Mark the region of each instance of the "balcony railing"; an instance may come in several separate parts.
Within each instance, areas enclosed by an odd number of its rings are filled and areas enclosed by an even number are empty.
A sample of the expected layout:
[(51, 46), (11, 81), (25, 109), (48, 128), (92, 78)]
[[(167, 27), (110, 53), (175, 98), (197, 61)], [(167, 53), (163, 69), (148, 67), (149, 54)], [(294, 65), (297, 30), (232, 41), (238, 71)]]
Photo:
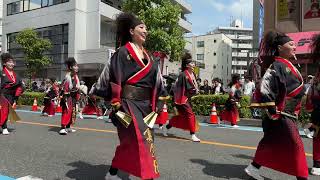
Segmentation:
[(120, 10), (121, 10), (121, 6), (120, 5), (116, 6), (113, 1), (107, 0), (101, 0), (101, 2), (102, 2), (117, 9)]

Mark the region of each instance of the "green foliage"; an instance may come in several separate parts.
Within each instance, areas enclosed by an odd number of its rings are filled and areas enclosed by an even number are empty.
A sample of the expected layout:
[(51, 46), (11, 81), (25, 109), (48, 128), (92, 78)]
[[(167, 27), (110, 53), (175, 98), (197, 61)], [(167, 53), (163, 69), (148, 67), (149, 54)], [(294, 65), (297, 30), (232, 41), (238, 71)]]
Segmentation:
[[(230, 95), (199, 95), (192, 97), (191, 101), (192, 107), (193, 110), (196, 115), (200, 115), (209, 116), (212, 108), (212, 104), (215, 103), (216, 105), (217, 110), (218, 114), (224, 109), (224, 106), (229, 96)], [(251, 109), (247, 107), (250, 105), (250, 97), (248, 96), (243, 96), (241, 100), (240, 101), (241, 109), (240, 107), (239, 113), (241, 118), (252, 118)], [(169, 112), (173, 112), (172, 109), (172, 102), (168, 102), (168, 106)]]
[(39, 37), (38, 36), (37, 32), (32, 29), (25, 29), (18, 34), (15, 40), (23, 49), (25, 56), (24, 60), (27, 68), (27, 73), (30, 80), (34, 74), (38, 71), (44, 67), (49, 65), (53, 62), (52, 61), (51, 59), (43, 55), (43, 53), (49, 50), (52, 46), (51, 42), (47, 39), (43, 39)]
[(312, 113), (307, 112), (305, 108), (306, 101), (306, 97), (303, 97), (302, 101), (302, 105), (301, 110), (299, 117), (298, 122), (300, 122), (303, 126), (310, 122), (311, 114)]
[(169, 0), (125, 0), (123, 7), (123, 11), (127, 12), (131, 12), (135, 14), (147, 25), (148, 29), (148, 36), (146, 44), (147, 49), (152, 52), (156, 51), (160, 51), (165, 53), (170, 56), (170, 60), (176, 61), (180, 60), (186, 43), (183, 37), (183, 33), (184, 33), (178, 24), (181, 12), (179, 5), (173, 3)]
[(34, 101), (34, 98), (37, 98), (38, 106), (42, 106), (43, 105), (43, 101), (45, 94), (46, 93), (32, 92), (25, 92), (19, 97), (18, 102), (17, 104), (20, 105), (25, 105), (32, 106)]

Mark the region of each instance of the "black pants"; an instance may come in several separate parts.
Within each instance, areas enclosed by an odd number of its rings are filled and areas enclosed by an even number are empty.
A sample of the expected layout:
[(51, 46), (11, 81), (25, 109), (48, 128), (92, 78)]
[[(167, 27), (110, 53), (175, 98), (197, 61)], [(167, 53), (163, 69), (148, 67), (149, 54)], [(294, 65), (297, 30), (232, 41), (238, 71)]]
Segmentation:
[[(257, 163), (253, 161), (251, 164), (253, 164), (251, 165), (258, 169), (262, 168), (260, 167), (262, 166)], [(297, 177), (296, 176), (297, 180), (307, 180), (307, 178), (301, 177)]]
[(61, 129), (70, 128), (72, 123), (71, 119), (70, 121), (65, 127), (62, 125), (61, 124)]
[(2, 126), (2, 129), (7, 129), (7, 123), (8, 119), (7, 118)]

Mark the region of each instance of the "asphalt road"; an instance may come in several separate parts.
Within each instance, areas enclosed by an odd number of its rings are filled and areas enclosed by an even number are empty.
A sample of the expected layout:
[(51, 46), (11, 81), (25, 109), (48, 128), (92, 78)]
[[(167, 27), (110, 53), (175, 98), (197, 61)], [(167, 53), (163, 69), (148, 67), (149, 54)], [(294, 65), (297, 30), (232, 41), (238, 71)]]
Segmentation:
[[(52, 117), (43, 117), (36, 113), (24, 112), (19, 112), (22, 121), (10, 126), (12, 133), (8, 136), (0, 135), (0, 174), (16, 178), (30, 175), (41, 178), (45, 180), (67, 180), (71, 179), (84, 180), (103, 180), (106, 173), (110, 165), (118, 140), (115, 129), (111, 123), (107, 123), (103, 120), (97, 120), (92, 117), (77, 121), (76, 127), (79, 128), (77, 132), (66, 136), (62, 136), (57, 133), (59, 129), (60, 120), (60, 116)], [(242, 171), (250, 162), (255, 152), (255, 148), (262, 136), (262, 132), (225, 128), (219, 128), (211, 126), (205, 126), (200, 128), (199, 138), (203, 141), (200, 143), (196, 143), (189, 141), (190, 136), (188, 132), (175, 129), (170, 130), (168, 138), (162, 137), (158, 130), (156, 130), (156, 151), (162, 180), (183, 180), (228, 179), (251, 179)], [(267, 168), (261, 168), (261, 174), (267, 179), (279, 179), (277, 180), (295, 179), (295, 177), (280, 173)], [(304, 138), (305, 147), (309, 166), (312, 167), (312, 140)], [(121, 172), (119, 175), (122, 179), (139, 179)], [(310, 176), (311, 180), (319, 179), (320, 177)]]

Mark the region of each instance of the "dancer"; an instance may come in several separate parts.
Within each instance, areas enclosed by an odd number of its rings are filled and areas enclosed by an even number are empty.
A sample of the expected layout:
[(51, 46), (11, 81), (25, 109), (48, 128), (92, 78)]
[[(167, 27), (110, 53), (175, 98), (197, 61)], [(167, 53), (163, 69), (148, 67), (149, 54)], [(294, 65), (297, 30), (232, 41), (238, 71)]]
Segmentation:
[(61, 100), (62, 113), (61, 120), (61, 129), (58, 134), (65, 135), (66, 135), (71, 132), (75, 132), (76, 130), (71, 128), (71, 126), (75, 123), (77, 112), (78, 105), (77, 105), (79, 98), (80, 100), (80, 95), (79, 91), (80, 83), (77, 73), (78, 73), (78, 65), (76, 61), (72, 56), (65, 61), (65, 65), (67, 66), (67, 71), (63, 84), (62, 94), (63, 96)]
[(189, 131), (191, 136), (191, 140), (195, 142), (200, 142), (200, 140), (195, 134), (199, 127), (198, 123), (196, 120), (194, 112), (192, 111), (192, 107), (190, 101), (191, 97), (199, 93), (198, 85), (196, 82), (194, 71), (195, 65), (193, 61), (192, 62), (192, 57), (190, 53), (186, 53), (182, 59), (182, 66), (181, 68), (182, 72), (180, 73), (173, 90), (175, 107), (178, 112), (175, 116), (171, 118), (168, 125), (166, 125), (166, 128), (163, 128), (163, 135), (168, 136), (167, 132), (170, 128), (174, 127)]
[(272, 62), (266, 71), (256, 92), (256, 103), (252, 103), (251, 107), (260, 107), (266, 109), (266, 117), (263, 117), (262, 123), (264, 135), (259, 144), (253, 162), (244, 170), (248, 175), (259, 180), (264, 178), (259, 175), (259, 168), (263, 166), (291, 175), (296, 176), (298, 180), (306, 180), (308, 177), (308, 168), (303, 144), (296, 125), (293, 120), (297, 119), (301, 106), (301, 100), (305, 93), (303, 79), (300, 73), (289, 60), (295, 57), (295, 51), (296, 47), (294, 41), (283, 33), (273, 31), (269, 31), (264, 37), (263, 43), (260, 50), (266, 54), (263, 58), (270, 58), (271, 62), (264, 59), (263, 63)]
[[(313, 134), (313, 167), (311, 170), (311, 174), (315, 175), (320, 176), (320, 132), (319, 134), (320, 120), (319, 118), (320, 114), (320, 67), (318, 67), (318, 71), (308, 91), (307, 99), (307, 103), (306, 107), (312, 107), (311, 120), (312, 125), (309, 129)], [(320, 34), (313, 36), (313, 41), (311, 45), (312, 50), (311, 50), (314, 61), (318, 60), (319, 62), (320, 58)]]
[[(10, 134), (7, 128), (7, 124), (8, 118), (9, 117), (11, 113), (15, 113), (12, 107), (15, 107), (17, 101), (19, 97), (23, 92), (23, 84), (22, 80), (18, 77), (14, 71), (14, 66), (15, 66), (13, 57), (8, 53), (4, 53), (1, 55), (2, 67), (3, 67), (1, 79), (1, 85), (0, 106), (0, 125), (2, 129), (2, 134), (4, 135), (8, 135)], [(9, 119), (12, 120), (14, 119)]]
[(231, 89), (230, 90), (229, 97), (225, 104), (225, 108), (222, 112), (221, 115), (221, 119), (230, 122), (232, 127), (234, 128), (238, 128), (237, 122), (240, 121), (238, 108), (240, 107), (241, 91), (241, 86), (239, 82), (240, 80), (240, 75), (238, 74), (236, 74), (232, 76), (232, 80), (230, 84)]
[[(148, 115), (151, 115), (163, 105), (158, 101), (159, 95), (165, 93), (161, 75), (159, 70), (158, 63), (152, 60), (146, 51), (143, 46), (147, 36), (147, 28), (145, 24), (132, 14), (126, 13), (122, 13), (116, 18), (117, 32), (117, 47), (121, 46), (114, 54), (111, 59), (110, 66), (110, 72), (104, 71), (100, 78), (103, 77), (107, 78), (110, 73), (110, 84), (112, 94), (111, 103), (115, 111), (110, 115), (113, 123), (117, 128), (120, 143), (116, 150), (110, 169), (105, 178), (106, 179), (120, 179), (116, 175), (119, 169), (142, 179), (153, 179), (159, 177), (158, 161), (156, 159), (155, 152), (153, 131), (147, 121), (149, 120)], [(117, 116), (119, 113), (125, 116), (124, 118)]]
[[(101, 98), (97, 96), (89, 96), (87, 99), (87, 103), (86, 105), (81, 112), (81, 115), (96, 115), (99, 120), (103, 119), (103, 111), (101, 107), (100, 109), (101, 99)], [(83, 118), (84, 117), (80, 118), (83, 119)]]
[(44, 108), (42, 112), (42, 115), (49, 115), (47, 116), (51, 117), (55, 115), (55, 108), (58, 96), (59, 96), (59, 88), (56, 80), (54, 79), (50, 79), (48, 85), (49, 83), (49, 86), (46, 91), (46, 96), (44, 98)]

